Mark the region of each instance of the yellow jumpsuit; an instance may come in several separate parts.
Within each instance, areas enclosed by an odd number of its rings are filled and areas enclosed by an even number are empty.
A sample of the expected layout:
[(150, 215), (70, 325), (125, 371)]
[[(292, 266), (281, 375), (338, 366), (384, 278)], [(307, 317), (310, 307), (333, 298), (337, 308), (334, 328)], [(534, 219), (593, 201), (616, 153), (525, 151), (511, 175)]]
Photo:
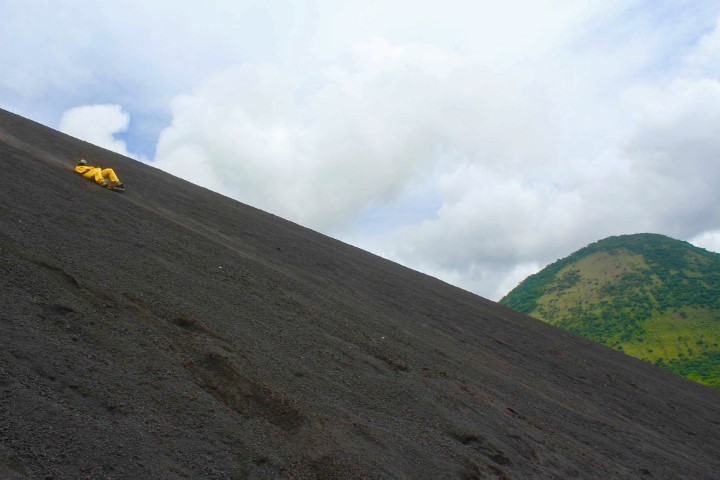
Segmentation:
[(113, 170), (110, 168), (101, 169), (103, 168), (81, 165), (79, 165), (74, 168), (77, 173), (82, 174), (84, 178), (92, 179), (100, 185), (105, 185), (106, 183), (105, 179), (108, 178), (114, 184), (120, 183), (119, 179)]

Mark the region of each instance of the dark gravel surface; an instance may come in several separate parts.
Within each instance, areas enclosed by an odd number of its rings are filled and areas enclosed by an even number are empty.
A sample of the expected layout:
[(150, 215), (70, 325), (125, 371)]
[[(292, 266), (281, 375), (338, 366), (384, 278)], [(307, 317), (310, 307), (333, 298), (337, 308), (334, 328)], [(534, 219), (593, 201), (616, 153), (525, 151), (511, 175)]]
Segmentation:
[[(151, 167), (82, 142), (0, 110), (0, 470), (2, 479), (349, 478), (575, 478), (720, 479), (720, 393), (557, 329), (479, 297), (297, 225), (186, 182)], [(125, 194), (105, 190), (71, 171), (79, 155), (116, 170), (127, 187)]]

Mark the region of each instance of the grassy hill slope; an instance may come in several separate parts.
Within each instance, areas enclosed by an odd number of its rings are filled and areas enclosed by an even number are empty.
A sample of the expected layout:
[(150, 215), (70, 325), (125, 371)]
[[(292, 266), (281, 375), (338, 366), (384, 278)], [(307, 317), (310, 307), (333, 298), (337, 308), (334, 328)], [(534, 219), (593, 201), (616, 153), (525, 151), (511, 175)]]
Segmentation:
[(657, 234), (634, 234), (607, 238), (592, 244), (550, 265), (540, 272), (529, 277), (500, 301), (504, 305), (670, 370), (698, 382), (720, 389), (720, 255), (695, 247), (688, 243)]

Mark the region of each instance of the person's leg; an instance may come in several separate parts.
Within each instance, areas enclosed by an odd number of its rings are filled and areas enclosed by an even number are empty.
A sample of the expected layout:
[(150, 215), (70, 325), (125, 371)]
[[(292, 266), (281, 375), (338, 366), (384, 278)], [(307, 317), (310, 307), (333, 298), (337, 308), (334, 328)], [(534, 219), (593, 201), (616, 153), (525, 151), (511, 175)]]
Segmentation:
[(102, 176), (108, 178), (114, 183), (120, 183), (119, 179), (112, 168), (107, 168), (101, 171)]
[(105, 182), (100, 168), (92, 168), (94, 169), (90, 170), (82, 175), (86, 178), (93, 179), (97, 184), (103, 185)]

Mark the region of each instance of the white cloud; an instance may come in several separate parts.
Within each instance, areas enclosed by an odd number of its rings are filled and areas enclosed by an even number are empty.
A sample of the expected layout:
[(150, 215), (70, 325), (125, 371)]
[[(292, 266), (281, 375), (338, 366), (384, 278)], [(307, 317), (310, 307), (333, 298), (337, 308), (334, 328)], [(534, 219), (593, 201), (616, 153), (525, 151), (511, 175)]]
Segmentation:
[(122, 110), (120, 105), (108, 104), (104, 105), (86, 105), (73, 108), (63, 113), (60, 121), (59, 130), (72, 136), (126, 156), (132, 156), (127, 150), (125, 142), (116, 138), (115, 135), (126, 131), (130, 122), (130, 116)]
[(635, 190), (642, 193), (648, 216), (669, 234), (678, 238), (685, 238), (720, 225), (720, 211), (716, 208), (720, 201), (720, 135), (720, 81), (708, 78), (690, 80), (682, 79), (673, 82), (665, 88), (653, 89), (632, 97), (638, 104), (639, 124), (627, 143), (625, 153), (632, 162), (631, 178), (635, 181)]
[(492, 297), (495, 298), (500, 299), (516, 287), (529, 276), (539, 272), (544, 267), (532, 262), (530, 263), (522, 263), (514, 265), (510, 272), (506, 274), (502, 282), (496, 288)]
[[(177, 98), (173, 103), (174, 124), (162, 133), (157, 151), (156, 166), (177, 173), (188, 160), (176, 156), (176, 146), (192, 145), (210, 160), (210, 168), (223, 183), (223, 191), (261, 207), (314, 227), (327, 230), (348, 224), (369, 205), (386, 203), (396, 198), (419, 177), (427, 176), (434, 157), (440, 128), (438, 119), (427, 110), (436, 111), (441, 97), (436, 78), (417, 68), (393, 67), (380, 59), (376, 48), (355, 56), (351, 65), (335, 64), (316, 74), (304, 75), (280, 67), (252, 66), (227, 71), (212, 78), (194, 94)], [(421, 54), (416, 47), (406, 47), (409, 54)], [(433, 68), (440, 68), (441, 59), (436, 59)]]
[(689, 244), (690, 243), (694, 245), (716, 253), (720, 253), (720, 229), (717, 230), (704, 232), (696, 236), (689, 240)]

